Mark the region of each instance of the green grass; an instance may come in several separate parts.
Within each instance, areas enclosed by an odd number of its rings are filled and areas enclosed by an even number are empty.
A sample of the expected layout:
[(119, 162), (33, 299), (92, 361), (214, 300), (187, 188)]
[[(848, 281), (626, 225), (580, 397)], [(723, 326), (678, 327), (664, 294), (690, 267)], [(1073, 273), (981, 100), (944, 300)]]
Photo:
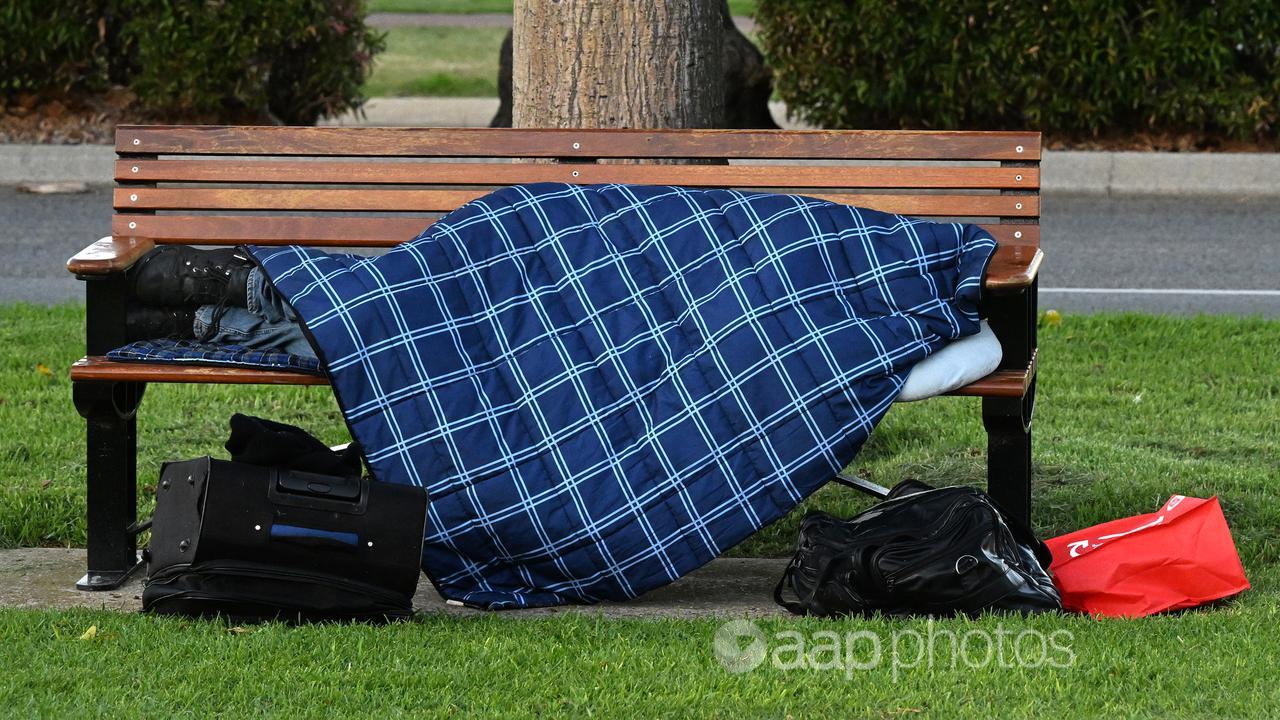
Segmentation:
[[(1153, 510), (1172, 493), (1220, 495), (1242, 541), (1246, 566), (1268, 567), (1280, 558), (1280, 546), (1270, 537), (1280, 524), (1280, 504), (1272, 501), (1280, 480), (1275, 474), (1280, 465), (1280, 322), (1217, 317), (1163, 318), (1128, 315), (1067, 316), (1059, 326), (1041, 328), (1042, 367), (1035, 430), (1037, 524), (1044, 533), (1056, 534), (1115, 517)], [(50, 308), (20, 304), (0, 307), (0, 426), (6, 430), (0, 437), (0, 547), (83, 544), (83, 427), (71, 404), (68, 366), (81, 354), (83, 311), (77, 304)], [(139, 414), (140, 487), (147, 503), (161, 461), (221, 451), (228, 416), (238, 411), (301, 424), (333, 444), (347, 439), (341, 416), (327, 388), (158, 385), (149, 386)], [(983, 482), (986, 446), (976, 399), (945, 398), (895, 406), (854, 463), (864, 474), (886, 486), (909, 476), (936, 483)], [(794, 536), (798, 512), (734, 549), (744, 555), (786, 555)], [(830, 486), (803, 505), (849, 514), (866, 505), (860, 494)]]
[(496, 97), (499, 53), (506, 30), (497, 28), (399, 27), (390, 29), (387, 34), (387, 49), (376, 57), (374, 69), (363, 89), (367, 97), (404, 96), (439, 96)]
[[(372, 0), (367, 4), (370, 12), (438, 13), (457, 14), (480, 13), (512, 13), (513, 4), (512, 0)], [(753, 15), (757, 4), (756, 0), (730, 0), (730, 8), (733, 15)]]
[[(1280, 621), (1280, 502), (1280, 323), (1252, 319), (1074, 315), (1041, 329), (1042, 366), (1036, 422), (1036, 523), (1044, 536), (1154, 509), (1172, 493), (1220, 496), (1254, 590), (1223, 606), (1138, 621), (1096, 620), (1065, 616), (941, 621), (934, 626), (954, 632), (1067, 631), (1073, 663), (1064, 668), (947, 665), (862, 671), (758, 669), (738, 676), (722, 670), (710, 649), (718, 620), (608, 621), (571, 614), (520, 620), (500, 614), (468, 619), (429, 616), (394, 627), (266, 625), (241, 634), (223, 625), (96, 612), (0, 611), (0, 667), (23, 668), (0, 674), (0, 706), (14, 716), (325, 715), (365, 717), (410, 714), (445, 716), (652, 715), (874, 717), (1277, 716), (1280, 688), (1271, 677), (1280, 655), (1275, 629)], [(70, 403), (66, 367), (79, 353), (83, 312), (78, 306), (49, 307), (0, 306), (0, 526), (0, 545), (77, 545), (83, 542), (83, 428)], [(332, 443), (346, 440), (341, 419), (325, 388), (149, 387), (140, 415), (140, 482), (146, 507), (160, 460), (220, 452), (227, 416), (238, 410), (302, 424)], [(910, 476), (937, 483), (981, 481), (984, 440), (975, 400), (952, 398), (895, 407), (854, 464), (884, 485)], [(853, 491), (831, 487), (733, 551), (745, 555), (786, 555), (802, 510), (817, 507), (845, 515), (867, 506)], [(925, 621), (778, 619), (761, 623), (765, 634), (872, 631), (889, 643), (894, 630), (928, 631)], [(77, 639), (92, 624), (100, 631), (94, 641)]]
[[(717, 620), (611, 621), (571, 614), (545, 619), (515, 619), (498, 615), (465, 619), (431, 616), (395, 626), (263, 626), (241, 633), (219, 624), (93, 612), (0, 612), (0, 656), (11, 670), (0, 675), (0, 703), (12, 717), (471, 717), (719, 717), (908, 718), (1275, 717), (1280, 694), (1272, 677), (1277, 658), (1274, 635), (1259, 630), (1280, 624), (1275, 596), (1259, 592), (1238, 606), (1139, 621), (1096, 621), (1079, 617), (991, 618), (935, 622), (955, 633), (1013, 631), (1070, 632), (1070, 667), (1002, 668), (994, 657), (985, 667), (952, 669), (941, 664), (894, 670), (891, 665), (846, 674), (838, 670), (778, 670), (768, 664), (742, 675), (725, 672), (712, 653)], [(888, 638), (893, 631), (929, 632), (926, 621), (780, 619), (760, 623), (767, 635), (788, 629), (803, 633), (871, 631)], [(78, 639), (91, 624), (99, 629), (94, 641)]]
[(503, 28), (481, 27), (394, 27), (387, 29), (387, 49), (375, 57), (373, 71), (363, 87), (365, 97), (496, 97), (498, 93), (497, 80), (500, 48), (506, 32)]
[[(68, 368), (83, 352), (84, 307), (72, 304), (51, 308), (19, 304), (0, 306), (0, 456), (0, 547), (84, 544), (84, 425), (72, 406)], [(328, 388), (295, 388), (159, 385), (148, 387), (138, 425), (145, 438), (140, 443), (140, 486), (149, 503), (161, 460), (219, 452), (227, 434), (227, 419), (237, 411), (302, 423), (333, 444), (348, 440), (340, 414)]]
[(513, 9), (513, 0), (371, 0), (367, 4), (369, 12), (432, 13), (455, 14), (491, 13), (510, 13)]

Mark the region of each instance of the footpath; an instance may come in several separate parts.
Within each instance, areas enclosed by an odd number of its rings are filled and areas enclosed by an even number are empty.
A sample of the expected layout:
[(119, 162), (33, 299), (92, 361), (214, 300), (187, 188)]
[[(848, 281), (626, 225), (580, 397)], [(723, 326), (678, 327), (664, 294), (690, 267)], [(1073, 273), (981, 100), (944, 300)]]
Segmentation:
[[(535, 617), (567, 612), (594, 614), (612, 618), (760, 617), (787, 614), (773, 600), (772, 591), (787, 563), (784, 559), (720, 558), (674, 583), (628, 602), (502, 612), (503, 617)], [(73, 584), (84, 572), (86, 552), (82, 549), (43, 548), (24, 548), (0, 551), (0, 608), (51, 609), (83, 608), (133, 612), (141, 610), (141, 571), (116, 591), (83, 592), (75, 589)], [(419, 580), (414, 606), (419, 613), (442, 613), (461, 616), (484, 614), (480, 611), (445, 603), (424, 576)]]

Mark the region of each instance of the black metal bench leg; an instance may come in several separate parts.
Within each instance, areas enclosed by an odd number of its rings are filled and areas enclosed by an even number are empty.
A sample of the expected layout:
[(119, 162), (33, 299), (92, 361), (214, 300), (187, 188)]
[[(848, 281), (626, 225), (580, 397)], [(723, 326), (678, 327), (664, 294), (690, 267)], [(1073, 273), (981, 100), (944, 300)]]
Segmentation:
[(1021, 399), (983, 398), (983, 420), (988, 436), (988, 492), (1004, 511), (1030, 527), (1031, 507), (1031, 478), (1032, 472), (1031, 449), (1032, 444), (1031, 423), (1035, 389), (1034, 381), (1026, 397)]
[[(982, 408), (983, 422), (988, 434), (988, 492), (1004, 511), (1020, 519), (1030, 528), (1031, 504), (1032, 447), (1031, 428), (1037, 383), (1033, 379), (1022, 398), (983, 398)], [(1003, 351), (1000, 368), (1026, 369), (1035, 354), (1037, 346), (1038, 283), (1034, 281), (1029, 288), (1013, 294), (984, 297), (985, 309), (992, 328), (1001, 342)]]
[(75, 584), (79, 590), (108, 590), (120, 586), (140, 565), (133, 526), (136, 519), (136, 411), (146, 387), (143, 383), (78, 382), (73, 384), (73, 396), (77, 411), (87, 420), (87, 555), (87, 574)]

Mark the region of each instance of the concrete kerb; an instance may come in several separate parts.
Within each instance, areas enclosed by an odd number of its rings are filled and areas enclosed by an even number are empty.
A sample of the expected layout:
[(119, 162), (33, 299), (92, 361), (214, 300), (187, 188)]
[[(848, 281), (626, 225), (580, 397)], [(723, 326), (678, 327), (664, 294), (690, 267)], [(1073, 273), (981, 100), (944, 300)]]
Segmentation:
[(112, 182), (115, 153), (113, 147), (104, 145), (38, 145), (0, 144), (0, 185), (16, 185), (23, 182), (56, 182), (63, 181), (108, 184)]
[[(1047, 194), (1214, 196), (1263, 197), (1280, 196), (1280, 153), (1168, 153), (1045, 151), (1042, 161), (1042, 191)], [(75, 181), (96, 184), (111, 184), (114, 158), (113, 147), (103, 145), (0, 145), (0, 186), (30, 181)], [(497, 108), (497, 98), (374, 98), (368, 102), (362, 114), (344, 116), (322, 124), (333, 126), (486, 127)], [(783, 103), (772, 103), (770, 108), (779, 124), (788, 128), (805, 128), (803, 124), (788, 120)]]
[(1280, 195), (1280, 153), (1198, 153), (1049, 151), (1044, 153), (1041, 169), (1043, 192), (1113, 195), (1234, 196), (1264, 197)]

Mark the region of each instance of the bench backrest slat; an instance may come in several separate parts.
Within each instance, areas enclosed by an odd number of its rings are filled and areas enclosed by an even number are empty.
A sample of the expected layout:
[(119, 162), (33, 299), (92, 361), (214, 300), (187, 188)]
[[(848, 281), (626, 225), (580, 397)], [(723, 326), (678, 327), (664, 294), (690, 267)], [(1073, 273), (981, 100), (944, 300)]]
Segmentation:
[[(389, 217), (338, 217), (166, 215), (146, 216), (116, 215), (112, 223), (112, 234), (117, 237), (145, 238), (161, 243), (228, 245), (247, 243), (267, 245), (284, 245), (293, 244), (336, 247), (392, 247), (415, 236), (434, 219), (415, 216)], [(1038, 246), (1040, 228), (1036, 225), (982, 224), (999, 243)]]
[[(1012, 132), (625, 130), (500, 130), (496, 129), (120, 126), (118, 130), (113, 236), (192, 244), (299, 244), (358, 247), (390, 247), (413, 237), (442, 214), (502, 186), (532, 182), (625, 183), (723, 187), (796, 193), (913, 216), (954, 219), (980, 223), (1005, 244), (1038, 246), (1040, 134)], [(694, 163), (635, 163), (651, 159)]]
[[(489, 193), (491, 189), (462, 190), (272, 189), (122, 188), (115, 191), (114, 199), (117, 208), (135, 210), (236, 210), (430, 212), (446, 212)], [(882, 211), (919, 216), (953, 216), (962, 215), (1032, 217), (1038, 215), (1038, 197), (990, 195), (910, 195), (807, 192), (808, 196), (841, 203), (862, 206), (874, 205)]]
[(863, 131), (665, 130), (512, 129), (275, 127), (121, 126), (117, 131), (118, 153), (242, 155), (275, 155), (393, 157), (698, 158), (785, 159), (1040, 160), (1040, 134), (1019, 132)]
[(114, 167), (117, 182), (180, 182), (403, 185), (446, 184), (501, 186), (527, 182), (622, 183), (698, 186), (724, 186), (760, 188), (844, 188), (854, 181), (862, 188), (1005, 189), (1016, 190), (1037, 189), (1039, 182), (1039, 168), (852, 165), (830, 166), (759, 165), (639, 165), (568, 163), (501, 163), (301, 161), (262, 160), (225, 158), (206, 160), (119, 160)]

